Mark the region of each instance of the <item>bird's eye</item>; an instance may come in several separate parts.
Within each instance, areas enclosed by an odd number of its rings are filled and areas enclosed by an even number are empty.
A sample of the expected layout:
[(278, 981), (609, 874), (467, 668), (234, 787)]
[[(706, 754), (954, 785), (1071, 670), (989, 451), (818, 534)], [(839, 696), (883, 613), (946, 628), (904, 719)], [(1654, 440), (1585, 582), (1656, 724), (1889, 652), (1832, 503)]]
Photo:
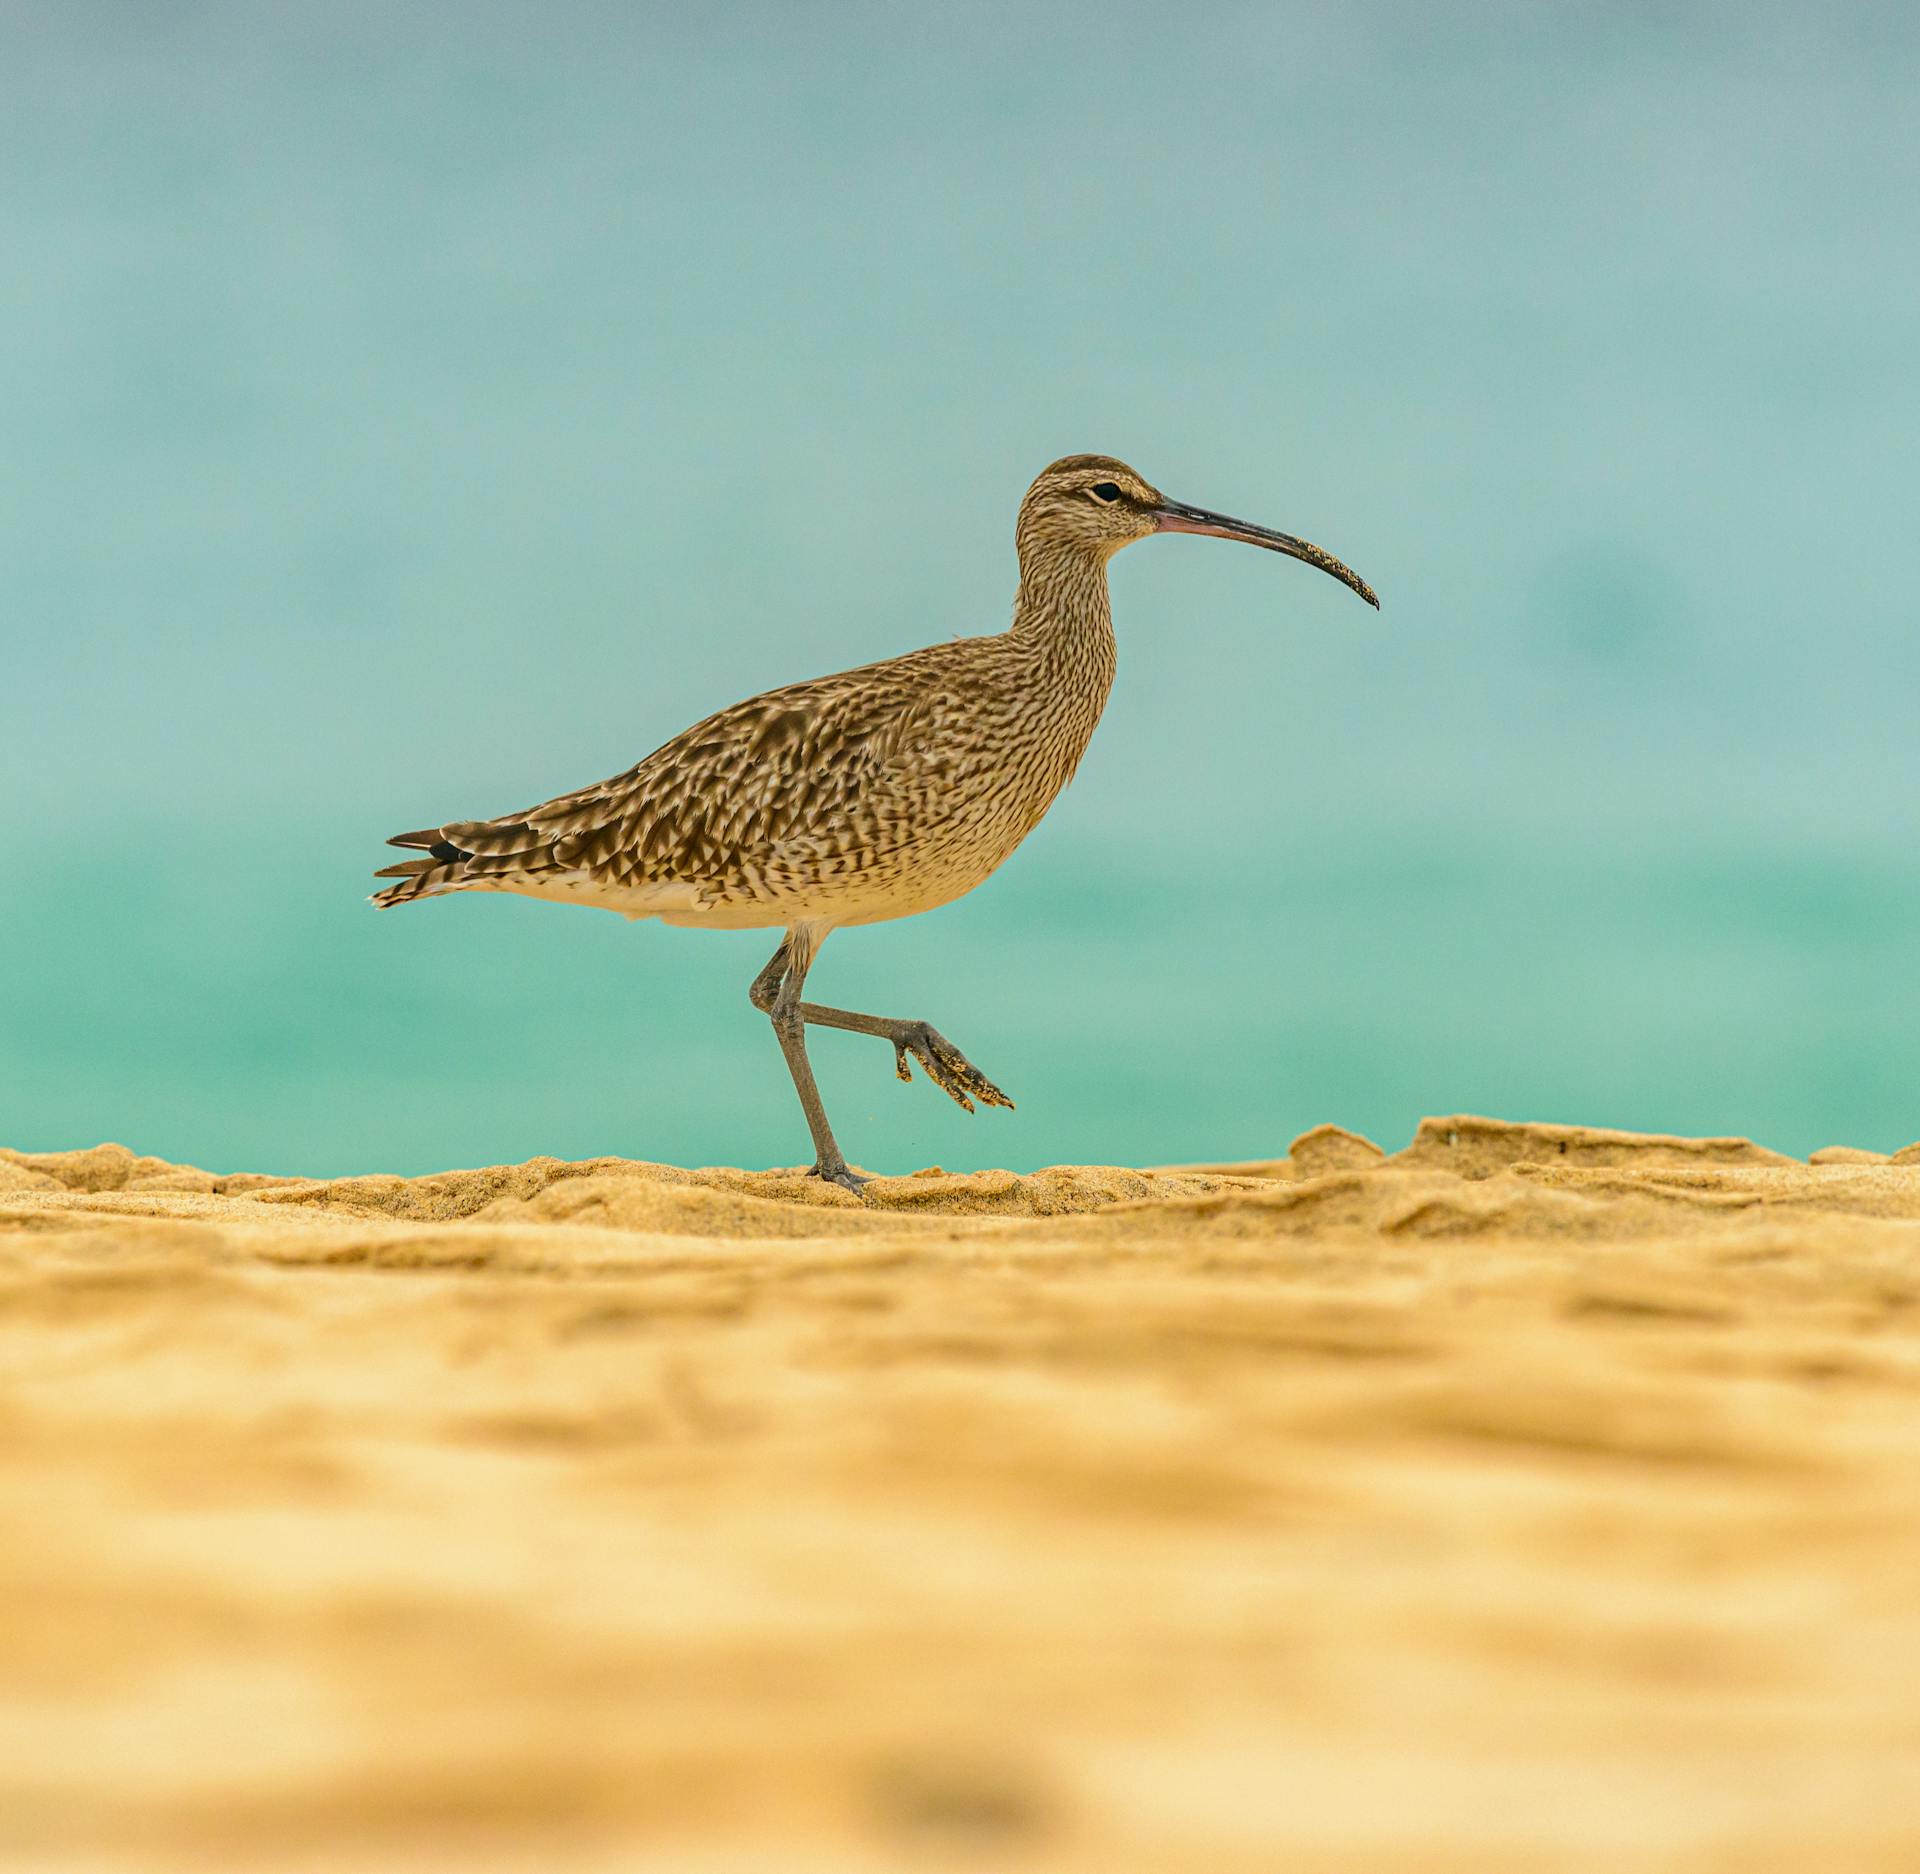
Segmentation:
[(1090, 491), (1093, 496), (1105, 503), (1113, 503), (1121, 498), (1121, 489), (1111, 481), (1092, 485)]

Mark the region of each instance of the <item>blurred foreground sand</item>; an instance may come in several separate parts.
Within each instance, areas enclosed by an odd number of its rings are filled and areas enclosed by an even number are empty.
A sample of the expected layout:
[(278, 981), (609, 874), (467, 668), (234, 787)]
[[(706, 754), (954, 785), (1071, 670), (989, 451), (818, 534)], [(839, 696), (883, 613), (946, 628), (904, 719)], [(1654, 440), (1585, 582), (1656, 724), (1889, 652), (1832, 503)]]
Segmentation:
[(25, 1869), (606, 1870), (1449, 1870), (1912, 1870), (1920, 1858), (1920, 1152), (1785, 1159), (1750, 1145), (1436, 1119), (1396, 1157), (1326, 1128), (1271, 1165), (1162, 1173), (1079, 1169), (880, 1180), (867, 1205), (795, 1176), (553, 1161), (412, 1180), (219, 1178), (108, 1147), (0, 1162), (0, 1867)]

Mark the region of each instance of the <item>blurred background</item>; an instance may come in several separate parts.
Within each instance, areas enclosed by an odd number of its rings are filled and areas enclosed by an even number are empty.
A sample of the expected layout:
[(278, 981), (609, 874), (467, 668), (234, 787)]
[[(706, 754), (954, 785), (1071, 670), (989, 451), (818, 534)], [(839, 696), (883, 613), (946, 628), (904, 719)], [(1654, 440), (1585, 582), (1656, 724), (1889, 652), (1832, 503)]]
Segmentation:
[(1423, 1113), (1456, 1111), (1892, 1149), (1920, 1136), (1914, 517), (1920, 29), (1910, 8), (1139, 5), (1061, 6), (8, 6), (0, 68), (0, 635), (9, 862), (0, 892), (0, 1141), (45, 1150), (108, 1138), (217, 1169), (409, 1172), (552, 1153), (755, 1165), (805, 1162), (807, 1138), (772, 1038), (744, 994), (773, 937), (679, 931), (487, 895), (375, 915), (363, 901), (392, 830), (513, 809), (619, 770), (707, 711), (762, 688), (1005, 624), (1013, 591), (1012, 514), (1030, 476), (1066, 451), (1116, 452), (1173, 495), (1304, 534), (1351, 561), (1383, 594), (1379, 617), (1308, 569), (1214, 541), (1154, 540), (1114, 563), (1120, 681), (1077, 782), (1014, 860), (975, 895), (928, 917), (836, 936), (812, 980), (822, 1000), (935, 1020), (1021, 1102), (970, 1120), (866, 1038), (817, 1034), (814, 1058), (849, 1155), (877, 1169), (1264, 1157), (1324, 1119), (1400, 1144)]

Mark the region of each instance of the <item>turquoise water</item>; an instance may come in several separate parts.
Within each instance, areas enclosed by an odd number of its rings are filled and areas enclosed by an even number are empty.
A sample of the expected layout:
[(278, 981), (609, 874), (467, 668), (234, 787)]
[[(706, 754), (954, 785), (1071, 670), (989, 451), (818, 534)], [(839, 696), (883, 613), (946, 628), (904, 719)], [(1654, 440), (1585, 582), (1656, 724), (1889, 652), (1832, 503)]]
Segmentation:
[(1210, 541), (1151, 541), (1115, 563), (1120, 685), (1076, 785), (1000, 878), (940, 914), (833, 939), (815, 982), (828, 1000), (935, 1019), (1021, 1102), (970, 1120), (858, 1036), (815, 1041), (830, 1105), (853, 1157), (887, 1167), (1262, 1155), (1323, 1118), (1399, 1141), (1423, 1112), (1461, 1110), (1888, 1147), (1920, 1137), (1914, 490), (1920, 37), (1901, 11), (1548, 14), (1123, 6), (882, 10), (345, 7), (15, 10), (1, 29), (0, 134), (17, 187), (0, 194), (0, 650), (10, 862), (0, 886), (0, 1139), (45, 1148), (109, 1137), (211, 1165), (328, 1171), (610, 1151), (683, 1161), (794, 1162), (805, 1139), (771, 1041), (743, 994), (770, 943), (481, 898), (375, 916), (362, 901), (390, 830), (513, 807), (616, 770), (710, 708), (759, 688), (1006, 620), (1014, 502), (1036, 468), (1066, 450), (1115, 450), (1176, 495), (1306, 534), (1350, 560), (1383, 594), (1379, 618), (1306, 569)]
[[(1317, 845), (1209, 855), (1178, 881), (1156, 874), (1150, 855), (1043, 831), (989, 886), (939, 915), (832, 938), (813, 978), (821, 998), (934, 1020), (1007, 1087), (1019, 1109), (966, 1116), (922, 1080), (899, 1086), (883, 1043), (831, 1033), (812, 1042), (830, 1109), (851, 1153), (876, 1166), (1147, 1162), (1272, 1155), (1304, 1127), (1329, 1118), (1398, 1144), (1422, 1114), (1460, 1110), (1751, 1136), (1799, 1152), (1836, 1141), (1893, 1149), (1920, 1135), (1912, 1089), (1920, 984), (1911, 964), (1920, 879), (1856, 859), (1693, 854), (1632, 865), (1512, 842), (1422, 846), (1390, 833), (1346, 851)], [(772, 1037), (744, 993), (770, 945), (761, 935), (678, 931), (522, 901), (475, 897), (362, 916), (359, 846), (315, 826), (306, 863), (251, 871), (213, 843), (175, 846), (167, 869), (129, 884), (99, 873), (47, 899), (5, 934), (17, 999), (7, 1033), (6, 1136), (44, 1148), (112, 1132), (164, 1156), (319, 1173), (616, 1153), (682, 1162), (796, 1163), (806, 1139)]]

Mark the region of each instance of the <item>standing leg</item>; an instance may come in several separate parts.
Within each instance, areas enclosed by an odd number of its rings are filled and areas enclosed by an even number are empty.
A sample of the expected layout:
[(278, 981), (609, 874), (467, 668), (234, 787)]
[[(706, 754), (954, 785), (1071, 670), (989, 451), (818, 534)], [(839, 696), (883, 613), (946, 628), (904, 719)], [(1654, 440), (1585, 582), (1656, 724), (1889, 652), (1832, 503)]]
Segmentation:
[(749, 991), (754, 1005), (770, 1016), (810, 1129), (817, 1157), (811, 1173), (857, 1194), (866, 1181), (849, 1169), (831, 1130), (805, 1048), (800, 991), (823, 934), (800, 925), (792, 929)]

